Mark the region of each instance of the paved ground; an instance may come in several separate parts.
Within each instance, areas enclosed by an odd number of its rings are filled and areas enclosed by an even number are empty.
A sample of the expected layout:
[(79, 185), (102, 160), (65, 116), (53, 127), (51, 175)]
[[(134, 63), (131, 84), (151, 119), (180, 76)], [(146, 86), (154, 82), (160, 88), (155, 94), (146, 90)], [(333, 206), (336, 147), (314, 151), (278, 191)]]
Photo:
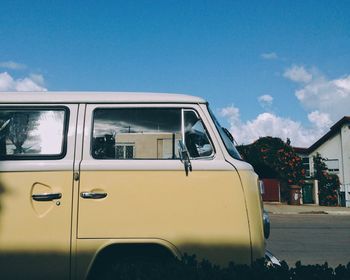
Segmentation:
[(305, 264), (312, 264), (328, 262), (332, 266), (337, 266), (339, 263), (346, 264), (350, 261), (350, 217), (347, 215), (321, 214), (292, 214), (288, 212), (290, 214), (270, 214), (271, 222), (271, 234), (266, 247), (277, 256), (280, 260), (286, 260), (288, 264), (294, 266), (296, 261), (300, 260)]

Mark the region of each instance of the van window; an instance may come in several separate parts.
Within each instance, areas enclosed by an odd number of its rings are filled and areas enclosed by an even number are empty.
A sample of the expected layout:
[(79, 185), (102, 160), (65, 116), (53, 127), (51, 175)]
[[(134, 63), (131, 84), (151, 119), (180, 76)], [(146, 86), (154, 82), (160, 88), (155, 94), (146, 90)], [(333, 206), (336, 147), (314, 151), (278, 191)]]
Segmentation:
[(179, 157), (177, 146), (178, 141), (182, 139), (181, 128), (181, 109), (145, 108), (119, 108), (117, 109), (96, 109), (94, 112), (94, 121), (92, 145), (92, 157), (99, 159), (174, 159)]
[[(213, 149), (210, 143), (205, 129), (201, 121), (197, 115), (193, 110), (183, 110), (180, 108), (120, 108), (106, 109), (99, 108), (94, 111), (94, 119), (91, 154), (95, 159), (179, 159), (179, 141), (184, 140), (191, 158), (198, 158), (212, 155)], [(182, 130), (182, 123), (185, 125)]]
[(65, 109), (53, 109), (27, 108), (23, 109), (5, 108), (0, 108), (0, 159), (4, 160), (19, 159), (32, 159), (45, 157), (54, 158), (61, 157), (64, 155), (65, 121), (66, 113)]
[(209, 138), (201, 119), (198, 116), (193, 110), (185, 110), (184, 112), (185, 142), (186, 146), (191, 158), (206, 157), (210, 157), (213, 153), (213, 148), (209, 140)]

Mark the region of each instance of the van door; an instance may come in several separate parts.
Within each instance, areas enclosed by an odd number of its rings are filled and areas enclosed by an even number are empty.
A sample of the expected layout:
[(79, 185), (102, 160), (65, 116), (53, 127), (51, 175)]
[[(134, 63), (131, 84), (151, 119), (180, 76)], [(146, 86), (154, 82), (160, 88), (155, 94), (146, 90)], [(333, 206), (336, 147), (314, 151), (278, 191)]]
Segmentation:
[[(98, 248), (94, 248), (97, 239), (104, 240), (109, 244), (127, 240), (133, 242), (138, 239), (164, 240), (176, 246), (180, 251), (196, 253), (198, 257), (212, 258), (217, 262), (235, 259), (240, 262), (249, 262), (251, 257), (250, 250), (250, 239), (244, 197), (238, 175), (233, 166), (225, 161), (214, 137), (208, 134), (210, 127), (202, 114), (198, 105), (149, 104), (135, 105), (87, 105), (83, 158), (80, 169), (80, 177), (78, 225), (78, 237), (85, 251), (95, 252)], [(179, 156), (180, 141), (184, 142), (189, 154), (193, 171), (186, 175), (184, 163)]]
[(75, 129), (78, 105), (12, 105), (0, 105), (0, 108), (0, 237), (0, 269), (1, 279), (69, 279), (70, 267), (72, 185), (72, 172), (74, 155)]

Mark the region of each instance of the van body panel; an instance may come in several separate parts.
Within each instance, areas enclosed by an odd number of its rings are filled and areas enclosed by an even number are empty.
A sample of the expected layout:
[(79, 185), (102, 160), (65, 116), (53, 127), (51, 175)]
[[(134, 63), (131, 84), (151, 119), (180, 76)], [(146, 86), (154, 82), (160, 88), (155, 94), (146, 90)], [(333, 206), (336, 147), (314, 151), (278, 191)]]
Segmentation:
[(143, 239), (77, 239), (76, 246), (79, 253), (76, 257), (76, 274), (74, 279), (85, 279), (93, 266), (95, 261), (98, 259), (100, 253), (105, 249), (111, 246), (126, 245), (136, 245), (148, 244), (159, 245), (165, 248), (171, 252), (174, 257), (181, 258), (181, 254), (175, 246), (169, 242), (165, 240), (154, 238), (145, 238)]
[(133, 103), (137, 104), (154, 103), (171, 103), (175, 104), (184, 103), (194, 104), (199, 103), (206, 103), (206, 101), (199, 97), (189, 95), (181, 94), (134, 92), (88, 92), (63, 92), (58, 91), (56, 92), (48, 92), (43, 94), (42, 92), (26, 92), (25, 94), (17, 92), (2, 92), (0, 98), (0, 103), (16, 104), (21, 103), (25, 103), (29, 104), (33, 103), (40, 104), (38, 103), (53, 104), (63, 103), (74, 104), (114, 104)]
[(149, 108), (188, 108), (197, 111), (208, 131), (215, 149), (214, 157), (203, 159), (191, 159), (193, 170), (187, 177), (183, 165), (179, 159), (175, 160), (99, 160), (92, 158), (90, 152), (93, 121), (93, 113), (96, 108), (134, 108), (136, 104), (97, 104), (87, 106), (85, 124), (83, 159), (80, 165), (80, 182), (79, 193), (88, 192), (98, 192), (108, 194), (104, 199), (89, 199), (79, 198), (78, 221), (78, 238), (88, 239), (93, 238), (117, 239), (124, 238), (142, 239), (152, 237), (169, 241), (183, 253), (195, 253), (200, 258), (208, 258), (217, 263), (226, 264), (232, 260), (241, 263), (251, 263), (251, 251), (249, 227), (243, 189), (237, 172), (233, 166), (224, 159), (218, 140), (212, 131), (207, 118), (198, 104), (141, 104), (136, 107)]
[(262, 218), (263, 212), (263, 206), (261, 194), (258, 185), (258, 177), (253, 168), (250, 164), (242, 160), (233, 158), (226, 149), (217, 129), (215, 129), (215, 125), (208, 110), (208, 104), (199, 104), (203, 114), (207, 119), (207, 125), (211, 127), (211, 132), (217, 139), (217, 144), (221, 151), (226, 161), (232, 165), (239, 174), (241, 185), (243, 189), (246, 208), (249, 224), (251, 238), (252, 256), (252, 261), (260, 258), (264, 258), (265, 252), (265, 240), (263, 232), (263, 222)]
[[(3, 190), (1, 197), (0, 230), (1, 274), (7, 276), (11, 275), (12, 279), (28, 279), (32, 278), (39, 279), (53, 279), (55, 276), (60, 275), (60, 279), (69, 277), (70, 265), (70, 250), (71, 226), (70, 222), (71, 214), (71, 203), (72, 171), (49, 171), (47, 172), (0, 172), (1, 186)], [(30, 196), (35, 193), (61, 193), (63, 198), (53, 201), (33, 201)]]
[(250, 231), (251, 236), (252, 256), (253, 260), (264, 258), (265, 252), (265, 242), (263, 228), (263, 205), (261, 196), (258, 184), (258, 177), (254, 171), (248, 170), (239, 170), (239, 174), (244, 190), (244, 194), (246, 202)]
[[(64, 157), (60, 159), (47, 159), (34, 155), (25, 160), (25, 152), (20, 160), (10, 159), (0, 160), (0, 245), (0, 267), (2, 278), (21, 279), (61, 279), (70, 277), (71, 231), (72, 197), (72, 188), (75, 136), (75, 128), (77, 113), (77, 105), (65, 105), (69, 118), (66, 122), (67, 128), (65, 138)], [(47, 200), (35, 200), (32, 195), (50, 195), (57, 194), (58, 198)], [(50, 110), (51, 106), (34, 104), (29, 109), (39, 111), (43, 108)], [(19, 104), (5, 108), (12, 110), (28, 109), (28, 105)], [(47, 126), (43, 127), (44, 131), (49, 131)], [(11, 142), (7, 140), (5, 145), (9, 146)], [(63, 106), (59, 104), (52, 107)]]
[(78, 232), (78, 238), (139, 238), (154, 237), (167, 240), (176, 246), (182, 253), (189, 252), (196, 253), (198, 257), (209, 258), (210, 251), (223, 258), (214, 260), (220, 263), (229, 262), (232, 258), (245, 263), (250, 262), (250, 244), (249, 229), (242, 190), (238, 176), (235, 171), (193, 171), (187, 178), (184, 171), (81, 171), (80, 192), (95, 191), (108, 193), (107, 197), (100, 200), (86, 199), (80, 198), (79, 205)]
[[(65, 154), (61, 158), (18, 160), (0, 159), (0, 260), (1, 276), (7, 272), (15, 278), (56, 279), (84, 279), (100, 252), (109, 246), (121, 244), (157, 244), (165, 247), (178, 256), (184, 253), (196, 254), (198, 259), (206, 258), (215, 263), (226, 266), (230, 261), (249, 265), (252, 260), (263, 257), (265, 247), (262, 220), (262, 202), (257, 183), (257, 177), (250, 164), (230, 156), (208, 110), (206, 100), (188, 95), (127, 93), (62, 93), (7, 93), (0, 95), (0, 107), (18, 108), (63, 107), (67, 108), (69, 115)], [(93, 138), (94, 110), (103, 108), (160, 108), (177, 109), (181, 110), (182, 131), (172, 132), (173, 141), (185, 138), (184, 111), (191, 111), (203, 124), (202, 136), (207, 133), (212, 150), (203, 157), (191, 157), (192, 172), (186, 175), (184, 160), (173, 154), (172, 159), (162, 158), (163, 154), (169, 154), (169, 131), (159, 130), (154, 159), (136, 159), (151, 154), (139, 147), (135, 159), (104, 159), (92, 156), (92, 142), (104, 137)], [(62, 197), (49, 201), (33, 200), (32, 194), (59, 193)], [(96, 199), (86, 197), (83, 193), (99, 193), (106, 196)], [(125, 133), (118, 137), (128, 145), (129, 136)], [(136, 142), (143, 135), (133, 135)], [(154, 141), (154, 134), (146, 140)], [(115, 154), (118, 147), (115, 140)], [(122, 151), (126, 154), (126, 145)], [(0, 132), (3, 126), (0, 122)]]

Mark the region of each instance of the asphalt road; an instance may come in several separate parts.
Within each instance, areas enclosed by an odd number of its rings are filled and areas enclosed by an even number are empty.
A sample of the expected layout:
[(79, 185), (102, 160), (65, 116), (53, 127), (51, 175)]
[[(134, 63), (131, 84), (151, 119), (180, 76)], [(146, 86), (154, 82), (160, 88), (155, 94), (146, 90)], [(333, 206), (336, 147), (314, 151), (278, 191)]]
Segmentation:
[(267, 248), (277, 257), (281, 260), (285, 260), (290, 266), (294, 266), (299, 259), (303, 264), (322, 264), (327, 261), (329, 265), (334, 267), (340, 264), (346, 264), (350, 262), (350, 215), (344, 215), (309, 214), (309, 215), (300, 214), (292, 215), (276, 215), (270, 214), (271, 222), (271, 235), (267, 242)]

